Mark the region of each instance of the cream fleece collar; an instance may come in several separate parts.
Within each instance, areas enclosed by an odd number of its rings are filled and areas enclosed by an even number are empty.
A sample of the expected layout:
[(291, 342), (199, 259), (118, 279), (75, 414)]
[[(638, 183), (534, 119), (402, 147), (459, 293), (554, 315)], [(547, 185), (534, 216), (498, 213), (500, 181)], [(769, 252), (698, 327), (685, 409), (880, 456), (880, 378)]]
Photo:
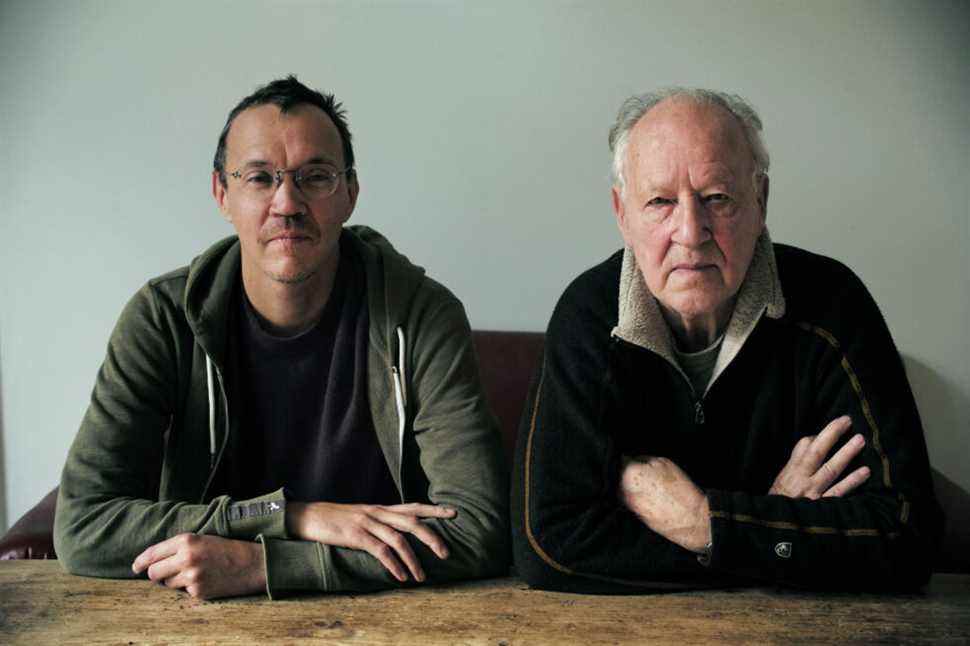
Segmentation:
[[(772, 244), (766, 228), (758, 238), (752, 260), (740, 289), (735, 308), (728, 325), (708, 387), (712, 384), (736, 356), (763, 313), (774, 320), (785, 314), (785, 302), (779, 278)], [(627, 247), (624, 251), (620, 276), (618, 322), (612, 333), (617, 337), (651, 351), (661, 356), (683, 373), (676, 358), (672, 335), (656, 300), (648, 290), (631, 248)]]

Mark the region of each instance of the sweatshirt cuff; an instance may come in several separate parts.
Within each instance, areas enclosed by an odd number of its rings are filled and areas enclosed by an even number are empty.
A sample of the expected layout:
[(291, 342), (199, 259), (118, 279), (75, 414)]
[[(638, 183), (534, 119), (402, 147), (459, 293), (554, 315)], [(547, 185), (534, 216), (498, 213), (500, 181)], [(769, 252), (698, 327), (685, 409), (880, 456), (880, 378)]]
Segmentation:
[(241, 501), (232, 501), (227, 505), (225, 513), (226, 521), (229, 531), (227, 537), (246, 540), (251, 540), (258, 535), (283, 539), (288, 538), (286, 531), (286, 501), (282, 488), (274, 492), (259, 497)]
[(758, 519), (750, 503), (751, 497), (746, 493), (708, 490), (710, 508), (712, 538), (711, 567), (734, 574), (762, 580), (781, 581), (789, 579), (798, 559), (792, 559), (793, 524), (786, 522)]
[(280, 599), (290, 592), (313, 590), (325, 592), (328, 588), (319, 544), (311, 541), (301, 541), (281, 540), (259, 534), (255, 539), (263, 545), (267, 594), (270, 599)]

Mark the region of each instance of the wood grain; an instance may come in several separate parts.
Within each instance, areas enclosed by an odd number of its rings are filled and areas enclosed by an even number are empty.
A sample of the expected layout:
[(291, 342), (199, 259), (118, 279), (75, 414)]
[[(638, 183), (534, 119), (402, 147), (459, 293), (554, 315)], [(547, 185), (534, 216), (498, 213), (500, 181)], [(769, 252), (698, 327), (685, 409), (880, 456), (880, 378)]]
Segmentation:
[(0, 643), (5, 644), (302, 644), (600, 644), (655, 643), (700, 644), (729, 642), (764, 643), (970, 643), (970, 575), (937, 575), (924, 593), (901, 595), (815, 594), (769, 589), (685, 592), (632, 596), (592, 596), (534, 591), (512, 578), (366, 595), (315, 595), (272, 602), (260, 597), (204, 602), (142, 580), (109, 580), (75, 577), (62, 572), (57, 562), (11, 561), (0, 563)]

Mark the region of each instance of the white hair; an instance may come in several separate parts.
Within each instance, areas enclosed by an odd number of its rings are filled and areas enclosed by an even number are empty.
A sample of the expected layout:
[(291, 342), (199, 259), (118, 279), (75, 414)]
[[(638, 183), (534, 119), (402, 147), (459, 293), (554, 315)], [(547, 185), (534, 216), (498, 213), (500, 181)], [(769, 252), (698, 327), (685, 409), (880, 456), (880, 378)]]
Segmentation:
[(699, 104), (716, 105), (725, 109), (738, 119), (753, 156), (756, 176), (766, 176), (769, 168), (770, 159), (762, 137), (762, 122), (754, 108), (740, 96), (707, 89), (695, 88), (671, 87), (630, 97), (622, 103), (615, 122), (609, 131), (609, 145), (613, 154), (612, 165), (612, 176), (614, 184), (623, 192), (625, 188), (624, 175), (624, 165), (631, 131), (637, 123), (649, 110), (668, 98), (685, 98)]

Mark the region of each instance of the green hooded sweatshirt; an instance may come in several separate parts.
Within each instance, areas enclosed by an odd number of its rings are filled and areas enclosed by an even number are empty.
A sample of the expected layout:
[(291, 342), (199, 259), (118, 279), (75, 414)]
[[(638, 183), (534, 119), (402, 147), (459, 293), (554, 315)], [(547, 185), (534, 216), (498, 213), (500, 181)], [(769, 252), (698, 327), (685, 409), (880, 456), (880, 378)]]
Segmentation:
[[(242, 502), (210, 490), (213, 478), (239, 425), (238, 412), (226, 378), (230, 340), (229, 309), (241, 269), (240, 242), (233, 236), (215, 244), (188, 266), (150, 281), (127, 304), (113, 332), (87, 411), (64, 466), (55, 519), (54, 542), (60, 562), (70, 573), (129, 579), (134, 558), (149, 546), (183, 532), (262, 542), (270, 598), (295, 590), (362, 591), (400, 586), (378, 560), (363, 551), (288, 538), (285, 527), (285, 500), (282, 489)], [(426, 502), (451, 506), (459, 512), (454, 518), (426, 520), (448, 545), (450, 557), (440, 560), (421, 541), (407, 537), (431, 582), (506, 574), (509, 561), (507, 476), (496, 422), (484, 399), (468, 322), (459, 299), (392, 248), (386, 239), (367, 227), (346, 227), (345, 234), (364, 262), (369, 312), (368, 400), (379, 443), (403, 502)]]

